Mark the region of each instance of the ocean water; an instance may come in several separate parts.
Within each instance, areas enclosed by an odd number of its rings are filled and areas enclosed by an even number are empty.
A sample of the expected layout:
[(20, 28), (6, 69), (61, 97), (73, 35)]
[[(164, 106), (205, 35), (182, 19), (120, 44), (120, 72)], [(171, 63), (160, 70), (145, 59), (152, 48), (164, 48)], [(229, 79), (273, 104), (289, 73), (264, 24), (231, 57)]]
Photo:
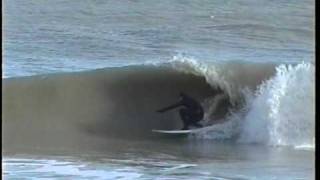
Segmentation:
[[(314, 1), (306, 0), (295, 2), (284, 0), (279, 1), (263, 0), (219, 1), (166, 1), (129, 0), (125, 1), (44, 1), (31, 1), (11, 0), (3, 2), (3, 92), (2, 96), (3, 154), (3, 179), (34, 179), (43, 178), (68, 179), (314, 179), (315, 119), (315, 54)], [(176, 110), (162, 115), (154, 111), (175, 102), (181, 90), (199, 100), (205, 109), (203, 124), (211, 127), (190, 135), (176, 136), (153, 133), (152, 129), (179, 129), (182, 125)]]

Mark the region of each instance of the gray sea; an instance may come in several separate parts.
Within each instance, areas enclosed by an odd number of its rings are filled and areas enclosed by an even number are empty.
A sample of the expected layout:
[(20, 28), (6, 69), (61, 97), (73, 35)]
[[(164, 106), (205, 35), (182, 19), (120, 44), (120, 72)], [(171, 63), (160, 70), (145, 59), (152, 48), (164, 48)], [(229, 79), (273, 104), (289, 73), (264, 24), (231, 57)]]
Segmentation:
[[(315, 19), (315, 2), (311, 0), (292, 1), (286, 0), (241, 0), (237, 1), (215, 0), (186, 1), (174, 0), (155, 1), (151, 0), (92, 1), (3, 0), (3, 20), (2, 129), (3, 179), (220, 179), (315, 179), (315, 174)], [(202, 123), (208, 128), (186, 135), (152, 133), (152, 129), (173, 130), (180, 129), (182, 125), (177, 109), (161, 115), (155, 111), (176, 102), (181, 91), (199, 100), (206, 111)]]

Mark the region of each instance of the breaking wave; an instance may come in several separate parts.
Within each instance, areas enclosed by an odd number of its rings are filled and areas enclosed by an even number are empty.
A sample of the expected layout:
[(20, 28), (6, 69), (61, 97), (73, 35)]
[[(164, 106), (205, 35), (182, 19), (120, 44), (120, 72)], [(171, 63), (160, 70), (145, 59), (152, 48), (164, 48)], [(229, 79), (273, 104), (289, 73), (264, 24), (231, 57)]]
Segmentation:
[(171, 112), (164, 114), (156, 114), (157, 109), (175, 102), (181, 90), (200, 100), (205, 108), (205, 117), (203, 123), (212, 127), (203, 132), (198, 133), (191, 136), (193, 138), (223, 140), (233, 140), (239, 143), (254, 143), (270, 145), (291, 145), (297, 147), (303, 146), (314, 147), (315, 109), (315, 84), (314, 65), (308, 63), (290, 64), (259, 63), (234, 61), (222, 62), (207, 62), (181, 56), (177, 56), (167, 63), (150, 64), (100, 69), (84, 72), (78, 72), (42, 75), (27, 77), (8, 78), (3, 80), (3, 139), (4, 149), (14, 148), (18, 145), (41, 146), (54, 146), (79, 145), (108, 137), (145, 138), (153, 138), (157, 136), (151, 133), (151, 129), (172, 129), (181, 128), (181, 122), (176, 112)]

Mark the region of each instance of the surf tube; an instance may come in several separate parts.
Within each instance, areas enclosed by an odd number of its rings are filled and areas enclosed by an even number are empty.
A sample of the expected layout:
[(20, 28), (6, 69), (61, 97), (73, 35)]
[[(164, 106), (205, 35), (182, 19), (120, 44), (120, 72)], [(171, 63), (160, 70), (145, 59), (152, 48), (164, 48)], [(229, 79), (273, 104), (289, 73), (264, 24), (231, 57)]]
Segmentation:
[[(312, 143), (314, 136), (314, 79), (314, 65), (306, 63), (291, 65), (268, 64), (248, 62), (201, 62), (188, 58), (175, 57), (172, 61), (164, 63), (137, 65), (122, 67), (98, 69), (84, 72), (77, 72), (9, 78), (3, 80), (3, 113), (2, 117), (4, 149), (23, 146), (73, 146), (111, 137), (122, 138), (153, 138), (151, 129), (179, 129), (182, 125), (177, 112), (173, 111), (162, 114), (157, 113), (156, 110), (177, 101), (179, 92), (183, 91), (201, 101), (205, 109), (205, 117), (204, 121), (208, 124), (217, 124), (212, 126), (212, 130), (197, 134), (195, 138), (216, 139), (222, 140), (229, 139), (236, 139), (236, 142), (247, 143), (258, 143), (276, 145), (298, 145)], [(290, 131), (285, 129), (290, 126)]]

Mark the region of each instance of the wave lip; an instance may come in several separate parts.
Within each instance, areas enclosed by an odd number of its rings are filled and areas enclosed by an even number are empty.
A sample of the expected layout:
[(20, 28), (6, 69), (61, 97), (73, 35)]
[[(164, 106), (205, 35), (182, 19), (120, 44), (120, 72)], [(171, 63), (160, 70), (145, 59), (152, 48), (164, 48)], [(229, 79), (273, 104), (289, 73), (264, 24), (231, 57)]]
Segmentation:
[[(235, 139), (239, 143), (253, 143), (277, 146), (291, 146), (295, 147), (306, 146), (314, 148), (315, 108), (315, 73), (314, 64), (303, 62), (299, 64), (240, 64), (229, 62), (224, 64), (214, 63), (201, 63), (191, 58), (177, 57), (171, 63), (174, 68), (183, 72), (205, 77), (207, 83), (213, 87), (217, 87), (223, 89), (223, 91), (234, 104), (240, 104), (240, 106), (229, 106), (228, 111), (221, 121), (200, 133), (196, 134), (196, 138), (214, 139), (218, 140)], [(215, 116), (210, 116), (210, 111), (214, 111), (217, 105), (217, 101), (212, 98), (206, 100), (211, 102), (206, 104), (207, 108), (206, 115), (208, 121), (212, 120)]]
[(264, 80), (271, 77), (275, 71), (276, 64), (270, 63), (258, 63), (233, 61), (221, 62), (213, 61), (201, 62), (193, 58), (180, 55), (178, 56), (174, 56), (170, 62), (169, 60), (169, 66), (172, 67), (178, 71), (204, 77), (209, 85), (214, 88), (219, 88), (223, 90), (229, 96), (231, 103), (235, 104), (237, 100), (243, 96), (242, 91), (247, 88), (255, 90), (258, 85)]

